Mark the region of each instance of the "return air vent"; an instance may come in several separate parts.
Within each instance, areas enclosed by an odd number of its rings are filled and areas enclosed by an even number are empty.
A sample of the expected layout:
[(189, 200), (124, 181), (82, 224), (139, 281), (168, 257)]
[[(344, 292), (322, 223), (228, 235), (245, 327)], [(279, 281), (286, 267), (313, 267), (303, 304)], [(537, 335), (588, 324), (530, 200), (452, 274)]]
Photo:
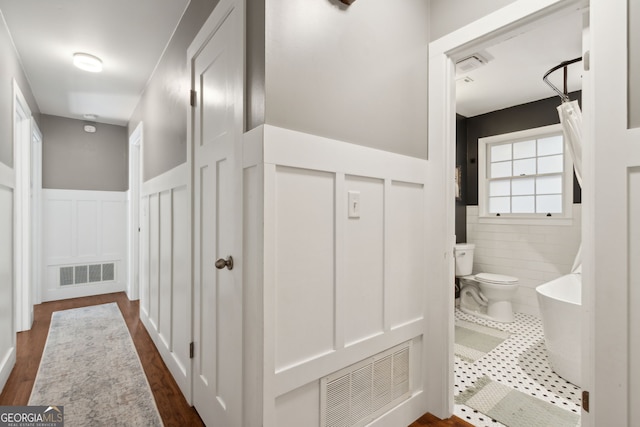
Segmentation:
[(366, 425), (410, 396), (410, 351), (411, 341), (401, 344), (326, 377), (321, 380), (321, 427), (357, 427)]
[(115, 280), (115, 263), (106, 263), (104, 264), (96, 264), (69, 266), (64, 266), (59, 268), (60, 286), (78, 285), (87, 284), (95, 284), (95, 283), (111, 281)]

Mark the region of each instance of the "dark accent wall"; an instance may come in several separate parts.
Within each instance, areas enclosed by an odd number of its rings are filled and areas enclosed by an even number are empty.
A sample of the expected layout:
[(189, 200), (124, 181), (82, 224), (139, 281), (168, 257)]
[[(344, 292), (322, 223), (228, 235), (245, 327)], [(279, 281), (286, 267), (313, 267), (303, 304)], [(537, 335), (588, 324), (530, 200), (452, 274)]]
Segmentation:
[(456, 242), (461, 243), (466, 242), (467, 237), (466, 228), (466, 210), (468, 194), (468, 186), (464, 184), (467, 182), (467, 120), (464, 116), (456, 115), (456, 167), (461, 169), (460, 193), (460, 198), (456, 199), (455, 214)]
[(198, 32), (217, 4), (218, 0), (191, 0), (146, 89), (128, 124), (129, 136), (141, 121), (143, 122), (143, 181), (146, 181), (172, 169), (177, 166), (186, 162), (187, 117), (189, 106), (190, 74), (187, 64), (187, 50)]
[[(560, 123), (557, 108), (561, 102), (558, 96), (549, 98), (496, 111), (465, 119), (461, 116), (457, 116), (457, 162), (463, 165), (463, 185), (462, 190), (464, 206), (478, 205), (478, 139), (480, 138), (556, 124)], [(461, 236), (466, 236), (466, 210), (457, 201), (456, 206), (456, 234), (458, 242), (462, 242)], [(573, 198), (573, 203), (581, 203), (581, 190), (574, 175)], [(581, 103), (581, 91), (569, 93), (570, 98)]]
[(88, 133), (83, 130), (84, 121), (42, 114), (41, 119), (41, 130), (43, 134), (42, 173), (42, 188), (59, 189), (109, 191), (126, 191), (128, 187), (128, 140), (126, 127), (99, 123), (95, 125), (98, 130), (94, 133)]

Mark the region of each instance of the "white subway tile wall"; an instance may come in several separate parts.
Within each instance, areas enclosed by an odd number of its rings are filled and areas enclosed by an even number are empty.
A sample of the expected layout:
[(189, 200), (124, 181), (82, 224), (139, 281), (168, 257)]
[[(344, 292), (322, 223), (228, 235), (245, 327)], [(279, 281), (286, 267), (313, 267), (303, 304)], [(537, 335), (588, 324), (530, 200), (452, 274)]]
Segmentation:
[(487, 224), (478, 222), (478, 206), (467, 206), (467, 243), (475, 243), (473, 274), (484, 272), (508, 275), (518, 277), (520, 286), (513, 300), (514, 311), (533, 315), (540, 316), (535, 287), (570, 272), (581, 241), (581, 204), (573, 204), (573, 220), (571, 225), (529, 225)]

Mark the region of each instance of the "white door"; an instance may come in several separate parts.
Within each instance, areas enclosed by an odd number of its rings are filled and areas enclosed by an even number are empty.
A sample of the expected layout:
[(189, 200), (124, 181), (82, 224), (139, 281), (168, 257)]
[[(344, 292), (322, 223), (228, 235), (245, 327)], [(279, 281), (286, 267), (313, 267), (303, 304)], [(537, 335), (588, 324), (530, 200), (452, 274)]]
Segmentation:
[[(629, 80), (637, 82), (639, 72), (628, 72), (629, 59), (628, 40), (639, 40), (640, 24), (637, 13), (628, 34), (628, 7), (637, 7), (637, 1), (590, 0), (590, 19), (591, 39), (590, 70), (586, 83), (590, 85), (592, 97), (586, 99), (584, 122), (589, 128), (585, 142), (583, 158), (584, 183), (583, 198), (584, 234), (583, 252), (583, 304), (587, 309), (585, 320), (593, 326), (584, 338), (585, 378), (584, 389), (590, 392), (590, 411), (583, 414), (582, 426), (640, 426), (640, 156), (640, 128), (631, 129), (628, 123)], [(633, 53), (636, 62), (640, 53), (637, 44)]]
[[(204, 422), (210, 426), (240, 427), (242, 419), (242, 283), (238, 261), (240, 257), (241, 212), (238, 206), (239, 193), (237, 189), (240, 154), (237, 150), (242, 133), (242, 73), (238, 31), (241, 15), (232, 5), (226, 9), (220, 4), (208, 22), (215, 20), (212, 37), (205, 42), (193, 57), (194, 89), (198, 94), (194, 105), (193, 151), (194, 219), (194, 350), (193, 404)], [(230, 265), (232, 258), (236, 261), (235, 266)]]

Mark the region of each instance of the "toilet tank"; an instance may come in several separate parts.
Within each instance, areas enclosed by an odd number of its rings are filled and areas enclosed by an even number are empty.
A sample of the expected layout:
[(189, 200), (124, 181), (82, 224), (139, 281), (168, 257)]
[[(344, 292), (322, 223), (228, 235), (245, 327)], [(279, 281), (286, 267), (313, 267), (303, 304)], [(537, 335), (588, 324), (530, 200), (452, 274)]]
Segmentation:
[(473, 257), (475, 245), (470, 243), (460, 243), (455, 245), (454, 249), (455, 263), (455, 273), (456, 277), (467, 276), (472, 274), (473, 266)]

